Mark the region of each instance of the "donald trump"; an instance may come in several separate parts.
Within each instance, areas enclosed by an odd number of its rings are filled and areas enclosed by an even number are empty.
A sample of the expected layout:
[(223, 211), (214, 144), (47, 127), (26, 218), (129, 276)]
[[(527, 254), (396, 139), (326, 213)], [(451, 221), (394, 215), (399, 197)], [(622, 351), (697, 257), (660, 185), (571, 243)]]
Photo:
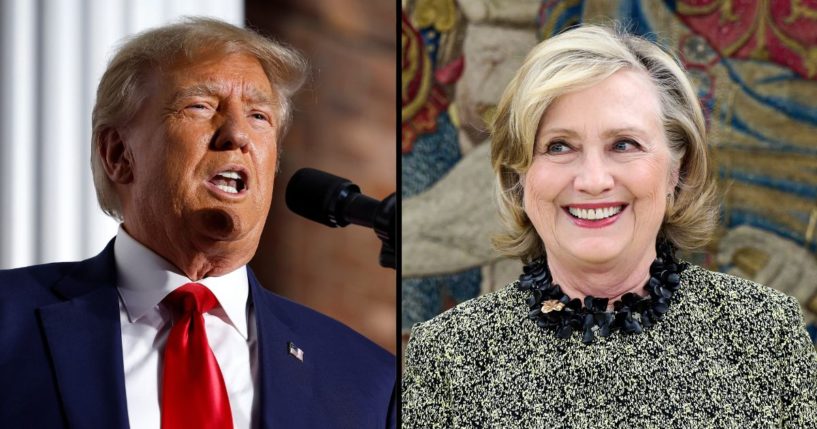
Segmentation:
[(114, 56), (100, 81), (92, 121), (92, 171), (101, 209), (122, 222), (116, 236), (99, 255), (84, 261), (34, 266), (0, 272), (0, 425), (7, 427), (68, 428), (378, 428), (395, 426), (395, 357), (338, 322), (264, 290), (246, 265), (255, 253), (270, 207), (281, 139), (290, 120), (290, 98), (304, 81), (305, 63), (298, 53), (248, 30), (210, 19), (189, 19), (184, 22), (151, 30), (127, 40)]

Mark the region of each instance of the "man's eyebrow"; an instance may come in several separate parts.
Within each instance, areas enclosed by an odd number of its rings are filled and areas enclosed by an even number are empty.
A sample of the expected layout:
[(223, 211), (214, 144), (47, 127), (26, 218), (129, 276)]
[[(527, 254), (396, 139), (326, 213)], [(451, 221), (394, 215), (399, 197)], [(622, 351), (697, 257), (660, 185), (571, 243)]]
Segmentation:
[(175, 92), (171, 98), (173, 102), (186, 98), (200, 96), (216, 96), (221, 92), (218, 86), (210, 83), (200, 83), (182, 88)]
[[(204, 82), (189, 86), (176, 91), (171, 99), (174, 102), (191, 97), (214, 96), (218, 96), (224, 92), (222, 88), (218, 85), (211, 83)], [(269, 94), (253, 86), (248, 86), (244, 88), (244, 98), (254, 104), (264, 104), (274, 106), (275, 102), (274, 98)]]
[(245, 87), (244, 93), (246, 99), (252, 103), (257, 104), (263, 104), (271, 106), (276, 105), (274, 97), (270, 94), (254, 86)]

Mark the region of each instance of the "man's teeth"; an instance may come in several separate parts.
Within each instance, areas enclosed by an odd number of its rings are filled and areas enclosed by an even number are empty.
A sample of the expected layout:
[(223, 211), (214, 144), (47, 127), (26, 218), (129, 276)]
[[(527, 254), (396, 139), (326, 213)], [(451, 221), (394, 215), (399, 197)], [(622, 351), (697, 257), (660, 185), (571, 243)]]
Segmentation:
[(225, 171), (217, 174), (210, 181), (221, 190), (227, 193), (233, 194), (237, 194), (246, 188), (245, 182), (240, 173), (236, 171)]
[(593, 209), (582, 209), (570, 207), (568, 209), (569, 213), (575, 217), (587, 220), (598, 220), (607, 218), (615, 215), (622, 211), (623, 206), (617, 206), (613, 207), (609, 207)]
[(221, 184), (215, 186), (219, 187), (218, 188), (228, 193), (237, 194), (238, 192), (238, 190), (234, 187), (226, 185), (219, 185)]
[(240, 180), (241, 178), (240, 174), (238, 172), (232, 171), (225, 171), (227, 172), (222, 172), (217, 175), (230, 179)]

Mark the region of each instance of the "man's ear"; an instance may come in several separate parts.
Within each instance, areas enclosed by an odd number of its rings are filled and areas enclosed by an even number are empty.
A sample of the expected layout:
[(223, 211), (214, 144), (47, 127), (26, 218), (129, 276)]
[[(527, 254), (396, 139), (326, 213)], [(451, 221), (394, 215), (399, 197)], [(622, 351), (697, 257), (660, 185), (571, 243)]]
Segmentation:
[(131, 153), (124, 141), (120, 132), (114, 128), (108, 128), (99, 133), (99, 144), (98, 149), (101, 160), (106, 173), (110, 180), (119, 184), (126, 184), (133, 181), (132, 162)]

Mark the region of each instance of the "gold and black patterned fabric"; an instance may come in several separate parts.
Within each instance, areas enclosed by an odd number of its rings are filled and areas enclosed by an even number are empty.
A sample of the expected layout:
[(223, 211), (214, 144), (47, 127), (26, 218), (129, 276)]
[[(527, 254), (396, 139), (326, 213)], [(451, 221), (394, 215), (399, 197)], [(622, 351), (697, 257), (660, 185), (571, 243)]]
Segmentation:
[(518, 291), (514, 283), (498, 291), (470, 300), (414, 328), (407, 350), (403, 384), (403, 428), (785, 428), (817, 428), (817, 354), (805, 330), (798, 301), (782, 293), (746, 280), (692, 266), (682, 273), (681, 284), (664, 319), (641, 334), (614, 333), (586, 346), (577, 331), (567, 339), (556, 338), (552, 330), (543, 330), (527, 317), (526, 293)]

